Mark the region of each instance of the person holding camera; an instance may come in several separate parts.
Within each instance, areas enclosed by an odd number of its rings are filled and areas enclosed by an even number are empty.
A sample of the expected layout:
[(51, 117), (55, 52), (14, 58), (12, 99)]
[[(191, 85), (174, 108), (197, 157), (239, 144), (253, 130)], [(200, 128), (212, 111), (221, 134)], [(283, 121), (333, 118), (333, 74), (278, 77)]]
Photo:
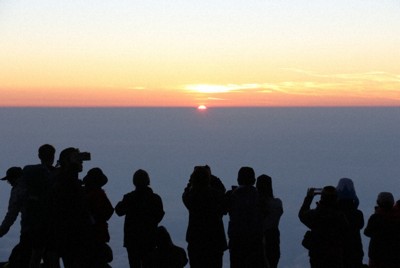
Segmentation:
[[(315, 188), (309, 188), (306, 196), (298, 214), (300, 221), (310, 229), (303, 241), (303, 245), (309, 250), (309, 255), (311, 268), (343, 268), (343, 249), (344, 237), (349, 229), (349, 224), (343, 212), (338, 209), (337, 202), (337, 195), (336, 188), (332, 186), (325, 186), (320, 192)], [(321, 195), (320, 201), (317, 204), (316, 208), (312, 209), (310, 207), (315, 195)]]
[(52, 191), (54, 234), (53, 241), (56, 251), (62, 259), (65, 268), (74, 267), (94, 267), (91, 263), (93, 256), (93, 247), (94, 239), (91, 230), (91, 220), (81, 180), (77, 177), (83, 168), (83, 161), (89, 160), (88, 153), (82, 153), (76, 148), (70, 147), (63, 150), (60, 154), (58, 164), (59, 166), (55, 172), (54, 181), (54, 185)]
[(182, 196), (182, 200), (189, 213), (189, 220), (186, 235), (186, 240), (188, 244), (188, 251), (190, 267), (197, 268), (209, 267), (212, 268), (222, 268), (223, 264), (223, 256), (224, 252), (227, 248), (227, 242), (222, 218), (226, 211), (226, 203), (224, 193), (220, 190), (211, 187), (210, 182), (210, 172), (205, 166), (197, 166), (192, 173), (187, 187), (186, 187)]

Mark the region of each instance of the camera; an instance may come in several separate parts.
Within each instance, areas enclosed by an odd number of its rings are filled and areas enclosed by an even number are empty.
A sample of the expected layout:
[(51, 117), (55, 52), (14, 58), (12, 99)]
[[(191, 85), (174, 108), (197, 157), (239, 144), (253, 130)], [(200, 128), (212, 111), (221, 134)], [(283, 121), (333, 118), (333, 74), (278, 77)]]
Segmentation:
[(314, 188), (314, 195), (318, 195), (322, 194), (322, 192), (323, 188)]
[(87, 152), (79, 152), (78, 155), (78, 160), (81, 161), (87, 161), (91, 160), (91, 153)]

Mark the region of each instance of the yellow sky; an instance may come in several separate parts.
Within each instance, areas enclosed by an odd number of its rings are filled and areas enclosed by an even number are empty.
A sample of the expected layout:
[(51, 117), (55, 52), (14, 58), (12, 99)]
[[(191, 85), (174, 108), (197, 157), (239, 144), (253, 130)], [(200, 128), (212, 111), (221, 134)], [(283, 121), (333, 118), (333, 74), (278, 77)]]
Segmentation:
[(179, 0), (169, 3), (152, 0), (141, 3), (126, 0), (116, 1), (74, 1), (1, 1), (0, 6), (0, 106), (197, 106), (203, 104), (209, 106), (400, 106), (400, 16), (400, 6), (397, 1), (339, 0), (333, 4), (326, 1), (257, 1), (205, 1), (201, 3)]

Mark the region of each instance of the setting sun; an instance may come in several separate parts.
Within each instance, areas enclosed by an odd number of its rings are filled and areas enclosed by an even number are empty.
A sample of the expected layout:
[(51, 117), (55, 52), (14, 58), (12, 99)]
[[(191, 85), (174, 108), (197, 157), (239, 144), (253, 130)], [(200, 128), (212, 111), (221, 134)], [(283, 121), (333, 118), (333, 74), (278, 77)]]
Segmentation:
[(329, 1), (211, 1), (168, 3), (149, 4), (145, 1), (60, 1), (43, 0), (39, 1), (7, 1), (1, 5), (0, 106), (45, 107), (81, 107), (198, 107), (201, 103), (210, 107), (333, 106), (400, 106), (400, 60), (398, 30), (400, 26), (398, 1), (385, 1), (385, 5), (377, 1), (336, 1), (334, 5)]
[(208, 108), (204, 105), (199, 105), (197, 109), (200, 110), (205, 110)]

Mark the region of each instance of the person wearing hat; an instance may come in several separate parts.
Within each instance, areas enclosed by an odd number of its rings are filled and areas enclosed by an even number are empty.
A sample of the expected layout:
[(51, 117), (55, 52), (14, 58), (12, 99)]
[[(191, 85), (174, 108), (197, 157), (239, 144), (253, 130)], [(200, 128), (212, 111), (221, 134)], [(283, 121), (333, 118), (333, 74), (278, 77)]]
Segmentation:
[(92, 219), (91, 229), (92, 229), (94, 236), (93, 254), (94, 254), (94, 267), (108, 267), (107, 264), (112, 261), (112, 250), (107, 244), (110, 240), (107, 221), (109, 220), (114, 212), (114, 209), (104, 190), (102, 188), (108, 181), (108, 179), (101, 169), (96, 167), (89, 170), (83, 180), (84, 189), (89, 211)]
[(364, 234), (371, 239), (370, 240), (368, 251), (369, 263), (369, 267), (376, 268), (384, 267), (387, 268), (396, 268), (400, 267), (400, 213), (398, 208), (394, 208), (394, 196), (389, 192), (380, 192), (377, 198), (377, 205), (375, 208), (375, 212), (369, 219), (366, 227), (364, 230)]
[(357, 208), (359, 204), (359, 200), (356, 194), (354, 184), (352, 180), (348, 178), (341, 178), (338, 183), (337, 187), (336, 187), (338, 199), (338, 207), (345, 215), (349, 223), (349, 228), (348, 232), (345, 236), (344, 251), (344, 267), (362, 267), (364, 254), (363, 249), (362, 241), (360, 232), (364, 226), (364, 217), (362, 211)]
[(93, 260), (91, 254), (93, 237), (90, 231), (91, 219), (86, 200), (82, 182), (79, 178), (79, 174), (83, 168), (83, 161), (78, 148), (69, 147), (61, 151), (58, 162), (59, 166), (54, 172), (54, 182), (52, 186), (52, 218), (53, 222), (52, 229), (54, 235), (52, 237), (51, 246), (54, 247), (66, 268), (79, 266), (80, 267), (94, 267), (89, 264)]
[(18, 167), (12, 167), (7, 170), (5, 177), (0, 180), (7, 181), (12, 187), (9, 201), (7, 214), (6, 214), (0, 227), (0, 237), (4, 236), (9, 230), (17, 218), (22, 209), (24, 196), (25, 195), (23, 187), (17, 187), (19, 181), (22, 176), (22, 168)]
[[(348, 232), (350, 227), (344, 213), (337, 208), (337, 192), (335, 186), (325, 186), (320, 193), (314, 188), (308, 188), (307, 193), (298, 215), (301, 222), (311, 230), (308, 232), (309, 236), (304, 236), (308, 240), (303, 242), (303, 246), (309, 250), (309, 255), (311, 268), (343, 268), (343, 249), (344, 237)], [(314, 196), (320, 194), (321, 196), (316, 208), (312, 209), (310, 207), (313, 200)]]
[(7, 181), (12, 187), (10, 197), (8, 205), (8, 210), (0, 226), (0, 237), (1, 237), (8, 233), (8, 232), (21, 212), (21, 231), (20, 240), (18, 244), (13, 248), (8, 262), (9, 267), (28, 267), (31, 254), (30, 240), (26, 233), (24, 229), (25, 224), (24, 205), (26, 197), (26, 189), (22, 181), (22, 168), (18, 167), (12, 167), (7, 170), (5, 177), (0, 180)]

